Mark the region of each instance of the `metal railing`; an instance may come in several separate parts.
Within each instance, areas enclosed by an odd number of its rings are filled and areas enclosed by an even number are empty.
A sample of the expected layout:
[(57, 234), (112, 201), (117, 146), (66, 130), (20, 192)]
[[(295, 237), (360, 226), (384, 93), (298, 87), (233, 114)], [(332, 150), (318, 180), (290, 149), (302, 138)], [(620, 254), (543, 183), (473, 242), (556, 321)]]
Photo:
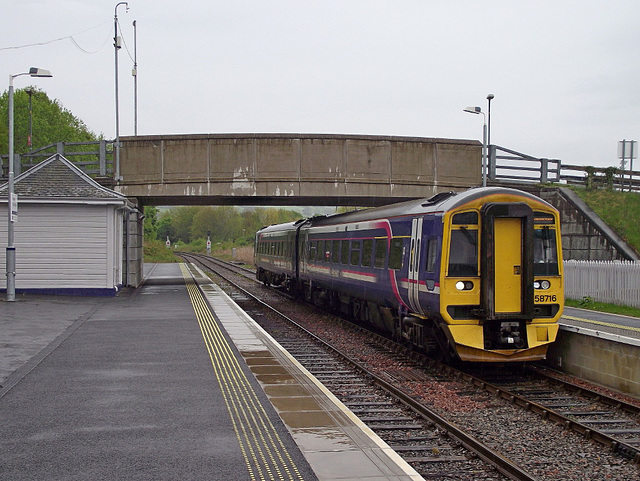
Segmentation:
[[(90, 142), (60, 142), (48, 145), (30, 152), (14, 155), (14, 172), (16, 176), (46, 159), (57, 153), (64, 156), (87, 174), (94, 178), (101, 178), (105, 179), (113, 177), (113, 160), (114, 140), (101, 140)], [(8, 175), (8, 155), (1, 155), (0, 160), (0, 176), (6, 179)]]
[(567, 165), (563, 164), (557, 159), (538, 158), (495, 145), (490, 145), (488, 155), (488, 174), (489, 180), (503, 182), (526, 183), (556, 183), (594, 187), (608, 188), (617, 190), (640, 191), (640, 172), (623, 170), (613, 167), (602, 168), (598, 167)]
[[(619, 190), (640, 191), (640, 171), (623, 171), (614, 167), (601, 168), (585, 166), (563, 165), (559, 159), (538, 158), (496, 145), (490, 145), (488, 151), (488, 177), (491, 181), (532, 184), (558, 183), (591, 187), (601, 187)], [(60, 142), (46, 146), (28, 153), (15, 155), (14, 171), (16, 176), (45, 159), (56, 153), (63, 155), (89, 175), (95, 178), (101, 178), (105, 184), (114, 177), (114, 140), (102, 140), (94, 142)], [(0, 158), (0, 178), (6, 179), (8, 175), (8, 156), (3, 154)]]

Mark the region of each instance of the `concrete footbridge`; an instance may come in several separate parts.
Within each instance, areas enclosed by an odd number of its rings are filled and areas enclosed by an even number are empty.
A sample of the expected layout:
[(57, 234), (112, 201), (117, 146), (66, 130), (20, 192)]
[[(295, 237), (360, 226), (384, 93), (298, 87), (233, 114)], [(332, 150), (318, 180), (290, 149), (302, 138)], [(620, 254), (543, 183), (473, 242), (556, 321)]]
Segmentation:
[(372, 206), (433, 195), (441, 191), (460, 190), (481, 184), (481, 145), (478, 141), (429, 138), (354, 135), (269, 134), (202, 134), (198, 135), (158, 135), (121, 138), (118, 191), (147, 205), (231, 204), (236, 205), (347, 205)]

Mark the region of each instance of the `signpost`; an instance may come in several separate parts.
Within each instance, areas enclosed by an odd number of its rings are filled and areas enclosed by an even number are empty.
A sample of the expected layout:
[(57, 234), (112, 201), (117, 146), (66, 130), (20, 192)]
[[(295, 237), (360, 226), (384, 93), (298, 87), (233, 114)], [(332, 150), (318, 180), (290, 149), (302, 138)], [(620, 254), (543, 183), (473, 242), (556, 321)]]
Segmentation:
[(633, 159), (637, 158), (637, 154), (638, 150), (637, 145), (637, 141), (631, 140), (623, 140), (619, 141), (618, 148), (618, 156), (621, 160), (622, 180), (622, 189), (624, 189), (624, 173), (626, 165), (626, 159), (629, 159), (629, 191), (633, 191)]

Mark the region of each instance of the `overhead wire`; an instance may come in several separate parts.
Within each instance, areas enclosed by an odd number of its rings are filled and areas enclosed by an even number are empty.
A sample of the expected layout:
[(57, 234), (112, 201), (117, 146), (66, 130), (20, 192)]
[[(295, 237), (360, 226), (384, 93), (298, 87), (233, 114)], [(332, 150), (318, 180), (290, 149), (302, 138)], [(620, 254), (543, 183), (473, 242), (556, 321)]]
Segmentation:
[[(128, 55), (132, 62), (134, 62), (134, 59), (129, 49), (125, 39), (124, 36), (121, 35), (121, 36), (125, 49), (126, 50)], [(120, 21), (118, 18), (117, 23), (121, 33), (122, 32), (122, 28), (120, 25)]]
[(66, 36), (46, 41), (14, 46), (0, 47), (0, 51), (9, 50), (16, 50), (30, 47), (43, 46), (64, 40), (70, 40), (75, 47), (82, 52), (88, 54), (94, 54), (100, 52), (111, 36), (112, 29), (111, 29), (102, 45), (95, 51), (90, 51), (83, 48), (73, 36), (76, 36), (104, 25), (109, 22), (104, 22), (95, 26), (73, 34)]

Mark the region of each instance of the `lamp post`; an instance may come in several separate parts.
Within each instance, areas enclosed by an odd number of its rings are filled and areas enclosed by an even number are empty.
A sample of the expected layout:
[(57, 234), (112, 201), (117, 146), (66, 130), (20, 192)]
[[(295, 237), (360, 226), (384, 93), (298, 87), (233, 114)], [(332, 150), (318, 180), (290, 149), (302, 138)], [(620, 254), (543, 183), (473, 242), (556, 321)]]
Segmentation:
[(29, 115), (29, 125), (28, 148), (30, 152), (32, 150), (33, 142), (32, 133), (33, 133), (32, 110), (32, 97), (34, 90), (30, 86), (24, 90), (29, 95), (29, 105), (28, 109)]
[(487, 160), (487, 127), (486, 116), (484, 112), (482, 112), (481, 107), (476, 106), (474, 107), (468, 107), (462, 110), (465, 112), (476, 114), (482, 114), (483, 118), (483, 135), (482, 158), (482, 186), (486, 188), (487, 178), (486, 172)]
[(138, 100), (137, 96), (138, 92), (137, 64), (137, 27), (135, 19), (133, 22), (134, 40), (134, 66), (132, 71), (132, 75), (134, 78), (134, 135), (137, 136), (138, 118)]
[(125, 5), (128, 11), (128, 2), (120, 2), (116, 4), (114, 11), (114, 37), (115, 59), (115, 107), (116, 127), (115, 150), (115, 181), (118, 182), (120, 177), (120, 156), (119, 121), (119, 107), (118, 84), (118, 52), (121, 47), (121, 40), (118, 34), (118, 23), (117, 10), (120, 5)]
[(6, 301), (15, 301), (15, 267), (16, 255), (14, 243), (14, 223), (16, 219), (17, 211), (17, 197), (14, 193), (14, 98), (13, 79), (20, 76), (29, 75), (32, 77), (53, 77), (49, 70), (33, 67), (27, 72), (13, 75), (9, 75), (8, 115), (9, 117), (9, 160), (8, 183), (7, 208), (8, 219), (7, 234), (6, 263), (7, 290), (6, 295)]
[(488, 104), (487, 125), (488, 123), (487, 134), (487, 145), (490, 146), (491, 144), (490, 136), (491, 130), (491, 100), (495, 97), (494, 94), (488, 94), (487, 96)]

